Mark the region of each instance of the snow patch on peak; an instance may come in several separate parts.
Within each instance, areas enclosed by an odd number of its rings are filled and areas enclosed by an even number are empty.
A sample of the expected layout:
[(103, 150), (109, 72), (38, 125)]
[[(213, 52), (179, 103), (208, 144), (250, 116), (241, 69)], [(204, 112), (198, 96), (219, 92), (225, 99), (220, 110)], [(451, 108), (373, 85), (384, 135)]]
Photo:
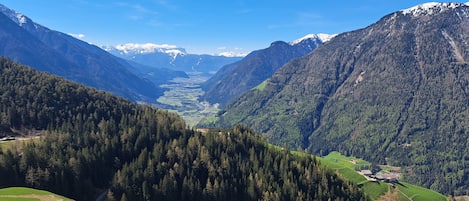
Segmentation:
[(0, 4), (0, 12), (1, 12), (7, 16), (9, 18), (20, 26), (23, 26), (23, 24), (27, 23), (28, 19), (24, 14), (23, 16), (23, 14), (11, 9)]
[(324, 43), (327, 42), (339, 34), (328, 34), (320, 33), (316, 35), (320, 38), (319, 39)]
[(186, 54), (185, 50), (174, 45), (163, 44), (143, 43), (145, 44), (130, 43), (126, 43), (128, 44), (124, 44), (116, 45), (114, 48), (120, 51), (125, 54), (148, 54), (152, 53), (159, 52), (170, 54), (174, 56), (176, 56), (180, 54), (182, 55)]
[(227, 52), (222, 52), (218, 54), (218, 56), (231, 57), (243, 57), (247, 56), (247, 53), (243, 53)]
[(27, 18), (22, 14), (20, 13), (16, 13), (16, 17), (18, 20), (19, 25), (21, 26), (27, 22)]
[(310, 39), (315, 39), (319, 40), (323, 43), (324, 43), (330, 40), (334, 37), (338, 35), (336, 34), (328, 34), (321, 33), (317, 34), (309, 34), (303, 37), (298, 39), (291, 42), (290, 41), (290, 45), (295, 45), (300, 43), (305, 40)]
[(401, 12), (405, 15), (410, 14), (414, 16), (431, 15), (437, 14), (448, 10), (454, 9), (461, 6), (468, 6), (469, 2), (464, 4), (460, 3), (447, 3), (433, 2), (429, 2), (423, 4), (417, 5), (410, 8), (401, 10)]

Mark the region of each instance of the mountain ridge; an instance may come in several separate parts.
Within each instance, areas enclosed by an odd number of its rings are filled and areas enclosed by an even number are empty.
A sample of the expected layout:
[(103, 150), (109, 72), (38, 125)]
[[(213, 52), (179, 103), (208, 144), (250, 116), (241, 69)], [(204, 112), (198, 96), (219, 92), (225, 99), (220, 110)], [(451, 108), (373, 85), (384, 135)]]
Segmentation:
[(122, 61), (108, 53), (98, 47), (77, 39), (67, 34), (52, 30), (36, 23), (24, 15), (2, 5), (0, 5), (2, 19), (5, 25), (8, 24), (8, 27), (2, 25), (2, 40), (3, 44), (1, 49), (2, 55), (13, 59), (24, 64), (37, 68), (38, 70), (50, 72), (81, 83), (103, 90), (109, 91), (115, 94), (132, 100), (152, 103), (156, 102), (156, 98), (163, 94), (164, 90), (153, 83), (134, 74), (129, 69), (135, 67), (125, 61)]
[(219, 121), (213, 125), (224, 126), (244, 124), (266, 134), (271, 142), (278, 144), (286, 144), (292, 147), (306, 148), (315, 153), (322, 155), (334, 150), (350, 155), (356, 155), (376, 163), (389, 163), (404, 167), (406, 180), (445, 193), (458, 195), (468, 193), (467, 171), (462, 164), (468, 164), (467, 155), (468, 151), (463, 144), (468, 140), (469, 122), (465, 117), (469, 115), (469, 76), (467, 59), (469, 58), (468, 33), (469, 7), (463, 4), (440, 12), (423, 15), (409, 15), (401, 11), (394, 12), (365, 28), (340, 34), (305, 57), (295, 59), (282, 67), (269, 79), (262, 90), (252, 89), (224, 108), (218, 117)]
[(238, 62), (224, 66), (211, 78), (201, 85), (206, 94), (200, 98), (213, 104), (218, 103), (221, 105), (225, 105), (231, 100), (244, 92), (260, 84), (269, 77), (284, 64), (294, 58), (300, 57), (312, 51), (323, 42), (317, 35), (309, 35), (290, 43), (279, 41), (272, 42), (268, 48), (254, 51)]

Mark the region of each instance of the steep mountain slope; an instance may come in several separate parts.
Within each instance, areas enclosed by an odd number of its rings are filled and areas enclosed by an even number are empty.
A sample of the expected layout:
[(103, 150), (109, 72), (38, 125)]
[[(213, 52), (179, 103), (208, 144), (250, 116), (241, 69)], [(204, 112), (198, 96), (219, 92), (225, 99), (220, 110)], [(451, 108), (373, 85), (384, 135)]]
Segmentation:
[(106, 46), (102, 48), (116, 56), (132, 61), (154, 67), (163, 68), (167, 68), (172, 70), (183, 71), (187, 73), (201, 73), (205, 76), (211, 76), (223, 66), (240, 60), (243, 57), (232, 57), (208, 55), (188, 54), (185, 49), (175, 47), (170, 45), (144, 44), (133, 44), (128, 44), (113, 46)]
[(153, 67), (139, 63), (130, 60), (126, 60), (122, 58), (115, 58), (118, 59), (124, 65), (129, 66), (127, 69), (134, 74), (142, 78), (146, 79), (150, 81), (157, 86), (170, 83), (173, 79), (178, 77), (181, 78), (188, 78), (189, 76), (185, 72), (181, 71), (176, 71), (166, 68), (159, 68)]
[(4, 58), (0, 59), (0, 126), (21, 133), (40, 133), (40, 138), (28, 143), (19, 143), (15, 148), (4, 150), (0, 149), (0, 186), (27, 186), (46, 190), (79, 200), (93, 200), (104, 191), (108, 191), (106, 200), (272, 200), (368, 200), (357, 186), (343, 181), (336, 174), (322, 166), (312, 157), (303, 157), (293, 154), (288, 150), (273, 149), (266, 145), (260, 136), (247, 129), (240, 127), (225, 131), (219, 130), (203, 133), (188, 129), (182, 118), (173, 113), (138, 104), (46, 74), (18, 64)]
[(348, 155), (357, 155), (375, 163), (385, 163), (405, 167), (405, 180), (420, 184), (443, 193), (469, 194), (469, 172), (467, 168), (469, 164), (469, 94), (469, 6), (457, 3), (431, 3), (421, 5), (385, 16), (380, 21), (366, 28), (338, 35), (326, 44), (318, 48), (308, 56), (295, 60), (282, 67), (275, 75), (268, 80), (263, 90), (254, 89), (243, 95), (226, 107), (219, 117), (218, 125), (230, 125), (242, 123), (269, 135), (271, 142), (310, 149), (312, 152), (325, 154), (333, 150), (337, 150)]
[(0, 28), (1, 35), (0, 40), (2, 44), (0, 51), (1, 55), (14, 59), (14, 60), (33, 67), (39, 70), (48, 72), (59, 75), (71, 80), (75, 81), (100, 89), (112, 92), (116, 95), (121, 96), (136, 101), (155, 102), (156, 98), (163, 94), (163, 90), (147, 80), (140, 78), (128, 70), (133, 67), (126, 62), (121, 61), (100, 48), (81, 41), (69, 35), (54, 31), (35, 23), (29, 18), (0, 4), (0, 16), (2, 24)]
[(302, 56), (310, 52), (323, 42), (318, 36), (314, 37), (309, 37), (302, 40), (296, 41), (290, 44), (281, 41), (273, 42), (270, 47), (252, 52), (240, 61), (223, 67), (211, 78), (204, 83), (202, 87), (206, 93), (202, 98), (205, 101), (212, 103), (218, 103), (224, 105), (234, 98), (246, 91), (258, 85), (271, 76), (283, 65), (292, 59)]

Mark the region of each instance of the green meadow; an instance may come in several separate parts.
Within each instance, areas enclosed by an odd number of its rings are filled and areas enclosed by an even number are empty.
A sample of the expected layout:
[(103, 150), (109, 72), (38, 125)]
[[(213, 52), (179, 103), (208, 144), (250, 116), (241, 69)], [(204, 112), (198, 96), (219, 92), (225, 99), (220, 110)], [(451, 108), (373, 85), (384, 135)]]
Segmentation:
[[(359, 158), (343, 156), (338, 152), (332, 152), (328, 155), (323, 157), (317, 157), (318, 161), (322, 164), (330, 168), (345, 180), (362, 185), (364, 192), (374, 200), (376, 200), (387, 193), (392, 188), (391, 184), (379, 181), (369, 181), (362, 175), (355, 171), (356, 168), (370, 167), (371, 163)], [(447, 200), (447, 197), (437, 192), (421, 187), (400, 181), (394, 185), (399, 192), (399, 199), (403, 201), (409, 200), (416, 201), (442, 201)]]
[(23, 187), (8, 187), (10, 188), (6, 188), (0, 189), (0, 201), (27, 201), (25, 200), (32, 201), (70, 201), (71, 199), (46, 191)]

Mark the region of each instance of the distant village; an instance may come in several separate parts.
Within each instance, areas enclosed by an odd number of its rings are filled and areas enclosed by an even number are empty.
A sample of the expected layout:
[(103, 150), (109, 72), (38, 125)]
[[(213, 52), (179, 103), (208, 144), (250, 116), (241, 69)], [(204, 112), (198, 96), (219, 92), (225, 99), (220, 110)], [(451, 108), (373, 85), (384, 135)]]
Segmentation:
[[(400, 178), (401, 172), (401, 168), (399, 167), (387, 166), (381, 165), (380, 167), (382, 170), (376, 173), (374, 173), (369, 169), (365, 169), (357, 170), (358, 173), (362, 175), (369, 181), (381, 181), (394, 184), (394, 183), (398, 183)], [(354, 159), (350, 160), (351, 163), (355, 163)], [(385, 167), (390, 167), (388, 168), (383, 168)], [(383, 170), (386, 169), (386, 171)]]

